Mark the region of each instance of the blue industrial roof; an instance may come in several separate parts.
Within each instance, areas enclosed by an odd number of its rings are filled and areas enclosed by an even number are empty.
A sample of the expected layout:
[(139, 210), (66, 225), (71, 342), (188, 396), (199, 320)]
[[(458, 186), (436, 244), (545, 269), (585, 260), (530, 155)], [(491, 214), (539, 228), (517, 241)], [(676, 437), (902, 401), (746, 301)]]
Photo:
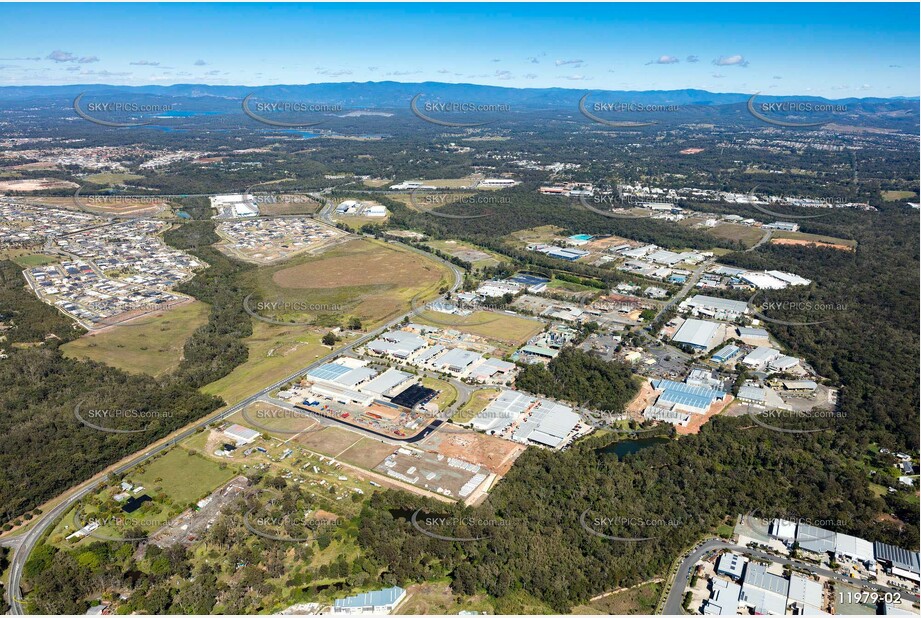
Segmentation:
[(703, 395), (696, 395), (688, 393), (683, 393), (671, 390), (665, 390), (658, 400), (694, 407), (700, 409), (707, 409), (714, 399)]
[(687, 384), (663, 379), (652, 381), (654, 389), (660, 390), (671, 391), (684, 394), (707, 397), (710, 401), (724, 397), (726, 393), (712, 388), (700, 386), (694, 386)]
[(358, 594), (342, 599), (335, 600), (334, 605), (337, 608), (352, 608), (377, 607), (391, 605), (404, 593), (404, 589), (395, 586), (391, 588)]
[(351, 368), (342, 365), (331, 363), (327, 363), (308, 372), (308, 375), (319, 379), (330, 380), (334, 380), (352, 370)]
[(729, 359), (739, 353), (740, 348), (732, 344), (725, 346), (713, 354), (712, 358), (717, 361), (724, 361)]

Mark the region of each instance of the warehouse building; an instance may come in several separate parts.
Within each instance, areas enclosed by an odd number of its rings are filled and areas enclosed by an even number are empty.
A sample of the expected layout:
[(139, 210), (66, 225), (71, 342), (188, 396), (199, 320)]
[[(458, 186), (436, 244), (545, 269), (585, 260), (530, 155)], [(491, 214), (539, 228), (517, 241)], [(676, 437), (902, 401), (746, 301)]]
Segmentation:
[(740, 348), (731, 344), (725, 346), (713, 354), (711, 358), (714, 362), (720, 363), (724, 363), (730, 360), (740, 352)]
[(458, 374), (464, 373), (473, 363), (479, 361), (483, 357), (478, 353), (457, 348), (450, 350), (431, 362), (433, 365), (441, 370)]
[(536, 402), (535, 398), (513, 390), (505, 390), (470, 422), (475, 429), (491, 433), (500, 433), (531, 406)]
[(750, 608), (757, 614), (766, 614), (782, 615), (786, 614), (786, 605), (789, 588), (789, 581), (783, 577), (768, 572), (766, 565), (753, 562), (749, 562), (746, 568), (745, 578), (740, 596), (740, 604)]
[(885, 569), (893, 575), (917, 582), (921, 581), (921, 559), (918, 552), (914, 552), (895, 546), (875, 541), (874, 546), (875, 559), (883, 565)]
[(233, 424), (223, 430), (224, 434), (233, 439), (238, 447), (254, 442), (261, 434), (258, 432), (237, 424)]
[(310, 388), (311, 392), (318, 396), (328, 398), (345, 405), (351, 404), (355, 404), (363, 406), (369, 406), (374, 400), (374, 395), (364, 393), (348, 388), (334, 384), (328, 383), (314, 383)]
[(581, 420), (580, 416), (569, 407), (552, 401), (541, 399), (537, 405), (515, 431), (513, 438), (518, 441), (524, 442), (528, 441), (555, 448), (564, 443)]
[(426, 346), (426, 341), (415, 334), (403, 331), (393, 331), (384, 333), (377, 339), (367, 344), (367, 349), (375, 354), (384, 355), (390, 355), (401, 359), (405, 359), (415, 352)]
[(394, 587), (355, 595), (334, 601), (332, 612), (336, 614), (390, 614), (406, 596), (406, 591), (399, 587)]
[(656, 407), (665, 407), (674, 411), (698, 414), (704, 414), (708, 412), (710, 407), (714, 402), (723, 400), (726, 396), (726, 392), (704, 386), (696, 386), (664, 379), (652, 380), (653, 389), (662, 391), (655, 403)]
[(771, 361), (781, 356), (781, 353), (776, 349), (760, 345), (742, 359), (742, 363), (754, 369), (758, 370), (762, 369)]
[(719, 579), (713, 579), (711, 583), (711, 597), (703, 603), (702, 609), (704, 615), (724, 615), (733, 616), (737, 615), (739, 604), (739, 599), (741, 592), (741, 587), (737, 584)]
[(837, 533), (835, 539), (835, 552), (836, 556), (859, 562), (872, 562), (874, 559), (874, 551), (873, 546), (870, 542), (860, 538), (841, 533)]
[(391, 368), (389, 368), (383, 373), (360, 387), (362, 392), (377, 397), (387, 397), (393, 393), (398, 392), (401, 388), (405, 388), (413, 378), (411, 374)]
[(693, 319), (688, 319), (682, 325), (672, 338), (673, 342), (685, 344), (699, 350), (705, 350), (710, 347), (720, 325), (715, 322)]
[(682, 302), (680, 307), (689, 309), (696, 315), (705, 315), (712, 318), (726, 320), (734, 320), (748, 313), (749, 308), (746, 302), (726, 299), (698, 294)]
[(737, 332), (739, 337), (743, 342), (755, 345), (760, 345), (769, 342), (769, 335), (768, 331), (762, 328), (750, 327), (737, 327)]
[(796, 541), (801, 549), (819, 555), (828, 554), (835, 551), (836, 533), (831, 531), (807, 524), (801, 523), (797, 526)]

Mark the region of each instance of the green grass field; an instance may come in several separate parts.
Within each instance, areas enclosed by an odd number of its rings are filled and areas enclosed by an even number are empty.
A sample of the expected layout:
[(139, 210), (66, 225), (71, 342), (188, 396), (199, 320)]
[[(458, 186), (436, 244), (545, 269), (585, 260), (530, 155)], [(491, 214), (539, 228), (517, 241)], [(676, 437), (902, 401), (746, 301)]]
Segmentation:
[(145, 486), (145, 492), (153, 497), (158, 493), (163, 492), (176, 504), (187, 505), (198, 501), (238, 474), (232, 466), (225, 467), (202, 456), (182, 448), (173, 448), (164, 455), (145, 465), (143, 471), (130, 473), (128, 479), (131, 484)]
[(485, 409), (489, 402), (499, 394), (500, 389), (496, 388), (489, 388), (475, 391), (470, 398), (452, 417), (452, 421), (460, 423), (468, 422)]
[(881, 196), (883, 200), (889, 202), (910, 199), (916, 197), (917, 194), (913, 191), (904, 191), (893, 190), (889, 191), (882, 191)]
[(355, 239), (331, 248), (320, 255), (297, 257), (284, 264), (256, 269), (247, 275), (246, 284), (258, 290), (258, 295), (263, 301), (277, 303), (277, 310), (264, 309), (261, 314), (276, 320), (329, 326), (344, 325), (351, 316), (359, 318), (365, 328), (373, 328), (409, 310), (413, 298), (433, 298), (441, 287), (449, 286), (454, 278), (448, 266), (394, 244), (364, 239)]
[(499, 343), (504, 350), (524, 344), (529, 338), (543, 330), (544, 324), (538, 321), (498, 312), (475, 311), (467, 316), (460, 316), (442, 313), (435, 314), (431, 311), (426, 311), (417, 316), (416, 321), (444, 328), (452, 328), (465, 332), (483, 337)]
[(30, 268), (47, 264), (55, 263), (59, 261), (57, 258), (51, 256), (40, 254), (28, 254), (24, 255), (20, 255), (12, 258), (14, 262), (23, 268)]
[(749, 226), (733, 224), (719, 224), (707, 230), (709, 234), (721, 239), (736, 241), (740, 242), (746, 247), (751, 247), (761, 240), (765, 232), (759, 228)]
[(67, 358), (86, 358), (113, 366), (131, 373), (144, 373), (155, 376), (164, 375), (177, 367), (181, 359), (185, 342), (195, 329), (207, 322), (210, 309), (207, 304), (195, 301), (165, 311), (156, 313), (96, 334), (86, 335), (60, 347)]
[(302, 327), (277, 326), (253, 320), (253, 335), (243, 340), (249, 348), (249, 354), (246, 362), (236, 367), (226, 376), (201, 388), (204, 393), (220, 396), (229, 404), (235, 404), (249, 395), (289, 375), (295, 370), (304, 366), (329, 353), (330, 349), (320, 343), (321, 335), (315, 332), (311, 332)]
[(106, 185), (123, 184), (129, 181), (142, 180), (144, 176), (127, 173), (121, 173), (104, 172), (90, 175), (85, 178), (88, 182), (99, 185)]

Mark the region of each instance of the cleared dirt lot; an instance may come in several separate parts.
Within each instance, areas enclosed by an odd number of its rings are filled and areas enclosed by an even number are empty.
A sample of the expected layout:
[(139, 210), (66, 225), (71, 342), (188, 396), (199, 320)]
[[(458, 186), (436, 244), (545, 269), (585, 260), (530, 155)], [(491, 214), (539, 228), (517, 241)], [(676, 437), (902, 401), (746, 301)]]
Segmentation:
[(527, 448), (523, 445), (518, 444), (502, 439), (472, 431), (461, 433), (442, 431), (436, 431), (424, 440), (421, 444), (428, 450), (435, 451), (448, 457), (454, 457), (478, 464), (501, 476), (507, 474), (517, 458)]

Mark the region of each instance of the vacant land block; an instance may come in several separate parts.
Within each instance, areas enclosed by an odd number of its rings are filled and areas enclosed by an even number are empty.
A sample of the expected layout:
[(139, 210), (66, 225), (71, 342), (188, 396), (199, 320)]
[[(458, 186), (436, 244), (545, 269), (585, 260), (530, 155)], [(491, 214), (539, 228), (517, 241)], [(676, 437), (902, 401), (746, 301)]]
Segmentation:
[(416, 253), (391, 244), (363, 239), (357, 239), (343, 243), (318, 256), (303, 256), (283, 265), (258, 269), (249, 275), (262, 300), (275, 302), (271, 317), (278, 320), (333, 326), (343, 324), (347, 317), (358, 317), (366, 328), (376, 326), (410, 309), (410, 301), (415, 297), (434, 297), (442, 286), (448, 286), (453, 278), (447, 266)]
[(185, 505), (198, 501), (232, 478), (237, 473), (230, 467), (224, 467), (193, 452), (180, 448), (174, 448), (164, 455), (144, 465), (143, 471), (130, 473), (127, 479), (134, 485), (144, 487), (146, 492), (152, 496), (161, 492), (167, 495), (176, 504)]
[(185, 342), (197, 328), (207, 323), (210, 306), (197, 300), (163, 311), (159, 311), (124, 324), (111, 327), (96, 333), (90, 333), (60, 347), (66, 357), (88, 359), (107, 364), (132, 373), (161, 376), (175, 369), (182, 359)]
[(415, 320), (443, 328), (451, 328), (476, 335), (515, 347), (522, 345), (534, 335), (542, 331), (544, 327), (544, 323), (537, 320), (520, 317), (500, 312), (476, 311), (466, 316), (424, 311)]

